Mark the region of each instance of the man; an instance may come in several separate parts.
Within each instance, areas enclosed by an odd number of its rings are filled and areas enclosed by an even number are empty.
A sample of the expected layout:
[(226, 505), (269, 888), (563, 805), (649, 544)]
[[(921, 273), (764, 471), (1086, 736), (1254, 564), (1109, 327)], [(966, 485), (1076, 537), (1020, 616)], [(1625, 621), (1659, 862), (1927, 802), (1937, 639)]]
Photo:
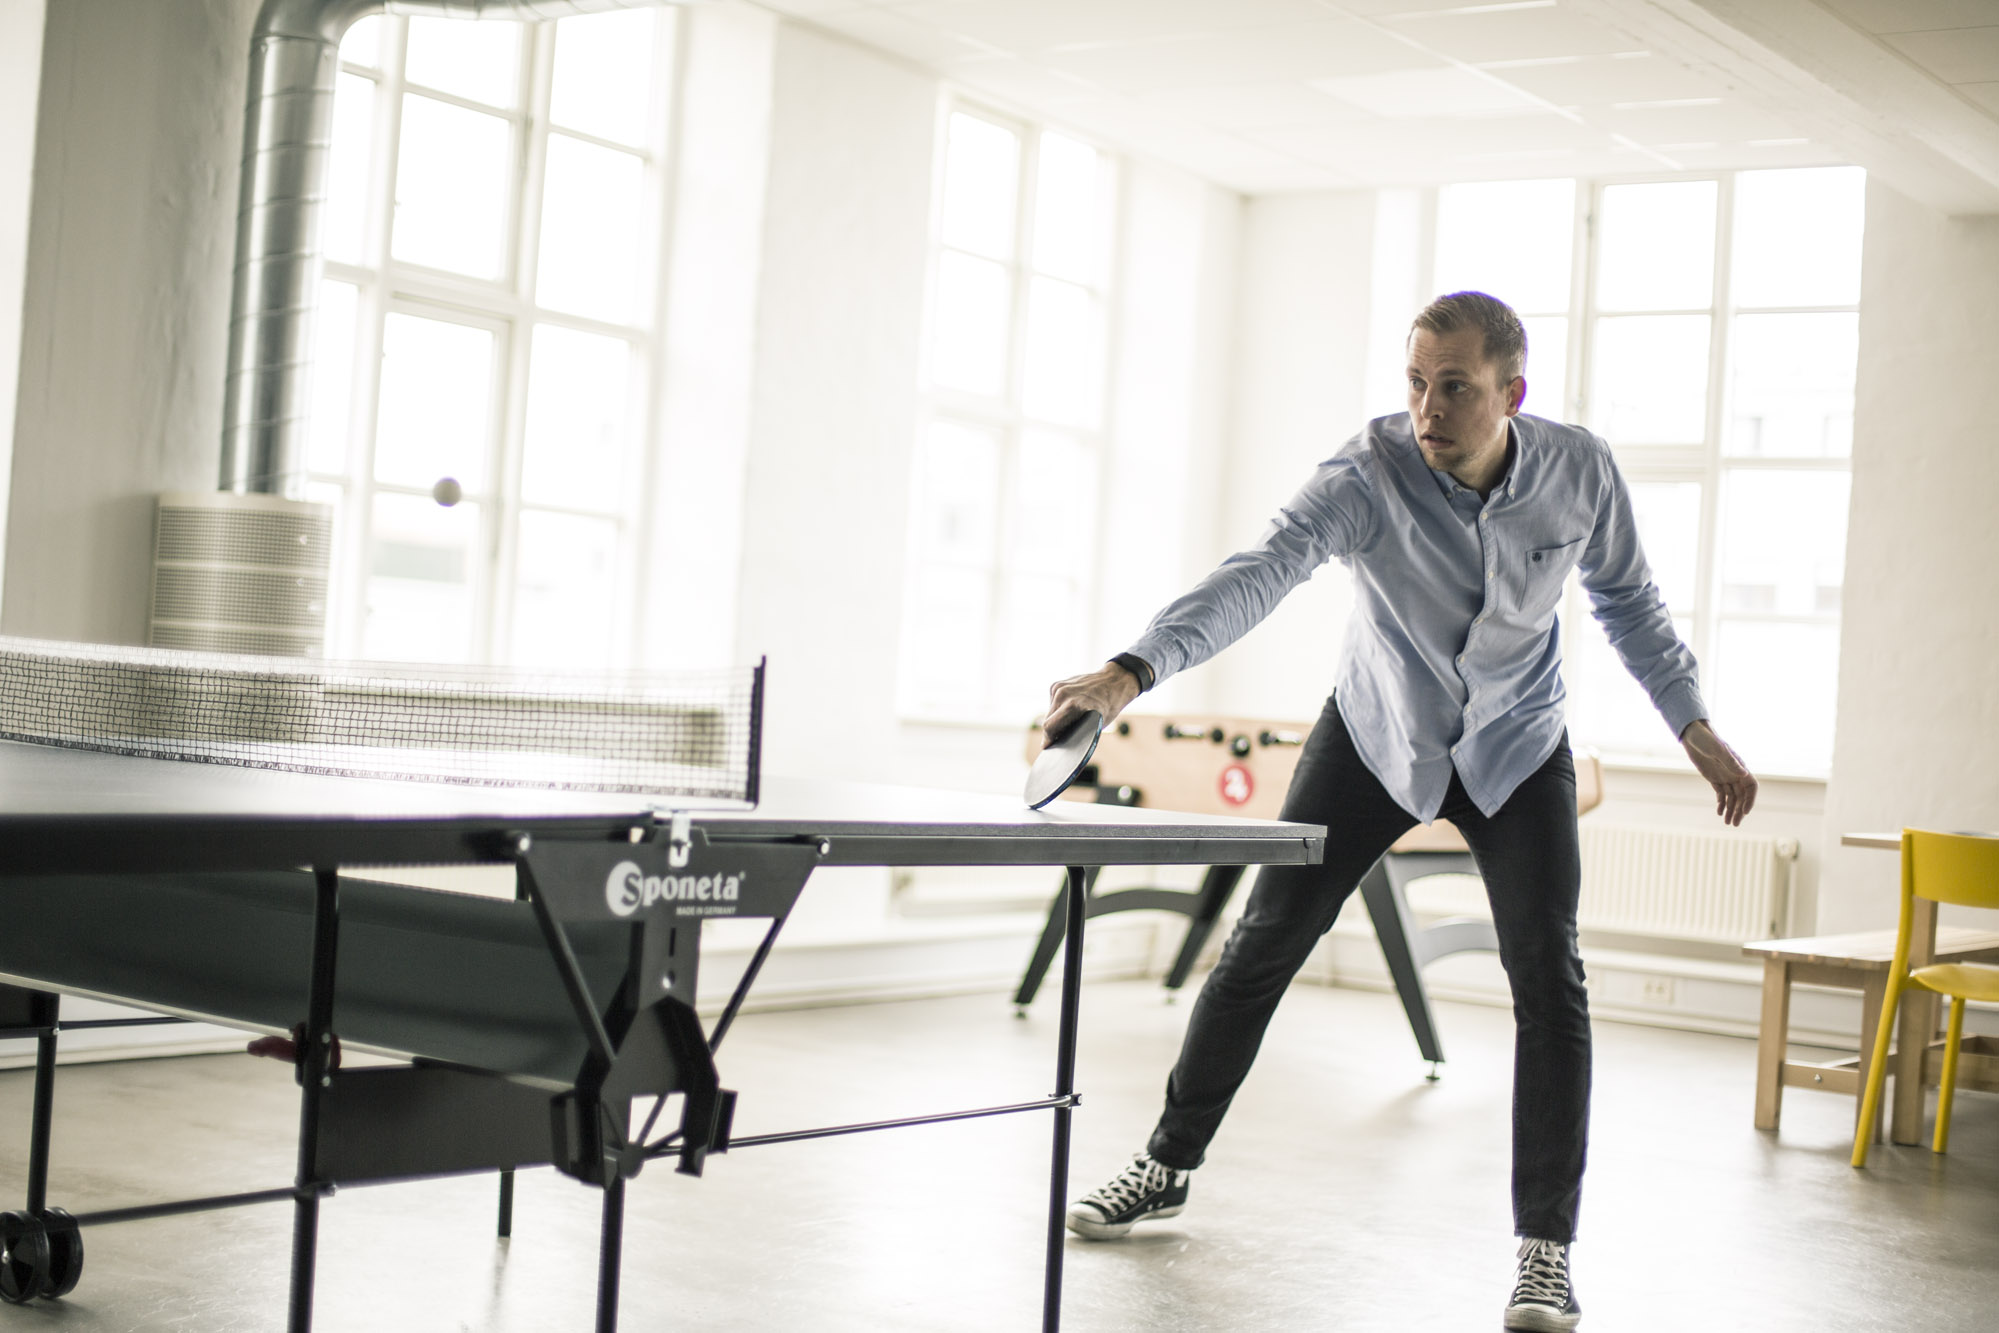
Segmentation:
[(1506, 1328), (1568, 1331), (1581, 1319), (1569, 1269), (1585, 1156), (1592, 1041), (1575, 922), (1580, 877), (1573, 766), (1564, 727), (1557, 607), (1568, 572), (1576, 568), (1609, 640), (1716, 792), (1718, 815), (1737, 825), (1754, 803), (1756, 780), (1708, 725), (1691, 654), (1678, 638), (1641, 552), (1628, 495), (1606, 443), (1583, 429), (1518, 414), (1526, 391), (1524, 330), (1511, 308), (1480, 292), (1442, 296), (1416, 316), (1408, 341), (1408, 415), (1377, 419), (1315, 472), (1255, 546), (1234, 556), (1158, 615), (1127, 654), (1051, 688), (1048, 733), (1085, 708), (1112, 719), (1146, 688), (1213, 656), (1249, 630), (1322, 562), (1339, 558), (1352, 572), (1356, 597), (1333, 693), (1303, 750), (1281, 816), (1329, 828), (1322, 866), (1265, 868), (1193, 1011), (1156, 1130), (1129, 1169), (1070, 1208), (1068, 1227), (1089, 1238), (1122, 1237), (1139, 1220), (1175, 1216), (1287, 985), (1367, 870), (1410, 826), (1445, 816), (1463, 833), (1484, 878), (1516, 1013), (1512, 1190), (1520, 1260)]

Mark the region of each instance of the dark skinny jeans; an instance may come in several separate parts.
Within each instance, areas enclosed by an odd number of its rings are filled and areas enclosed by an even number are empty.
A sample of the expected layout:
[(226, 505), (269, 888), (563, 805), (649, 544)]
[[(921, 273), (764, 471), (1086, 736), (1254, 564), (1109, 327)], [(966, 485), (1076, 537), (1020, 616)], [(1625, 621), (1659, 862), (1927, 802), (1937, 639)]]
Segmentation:
[[(1487, 891), (1516, 1017), (1512, 1188), (1516, 1235), (1568, 1243), (1574, 1238), (1585, 1157), (1591, 1068), (1591, 1026), (1575, 927), (1580, 877), (1573, 764), (1565, 734), (1548, 760), (1490, 818), (1479, 812), (1454, 773), (1441, 811), (1466, 837)], [(1153, 1158), (1178, 1169), (1197, 1167), (1255, 1057), (1267, 1025), (1290, 982), (1373, 863), (1416, 821), (1393, 800), (1364, 764), (1332, 699), (1304, 745), (1281, 817), (1328, 827), (1323, 864), (1261, 868), (1242, 916), (1193, 1007), (1180, 1056), (1168, 1080), (1165, 1110), (1147, 1146)]]

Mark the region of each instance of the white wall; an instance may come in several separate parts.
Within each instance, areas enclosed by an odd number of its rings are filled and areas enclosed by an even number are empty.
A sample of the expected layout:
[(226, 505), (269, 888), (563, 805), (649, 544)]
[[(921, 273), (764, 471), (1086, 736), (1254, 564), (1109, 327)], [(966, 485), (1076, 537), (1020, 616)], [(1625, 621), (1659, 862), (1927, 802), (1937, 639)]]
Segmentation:
[[(1239, 302), (1232, 361), (1233, 407), (1219, 493), (1217, 542), (1206, 565), (1258, 538), (1278, 506), (1364, 423), (1377, 193), (1352, 191), (1254, 198), (1245, 207)], [(1315, 719), (1331, 687), (1346, 617), (1351, 605), (1350, 580), (1341, 566), (1329, 565), (1287, 598), (1266, 622), (1213, 663), (1189, 674), (1203, 683), (1199, 704), (1227, 713), (1280, 718)]]
[(724, 664), (736, 661), (736, 583), (743, 559), (743, 482), (748, 461), (752, 386), (755, 372), (757, 295), (769, 154), (773, 58), (778, 24), (767, 11), (746, 5), (692, 6), (678, 11), (677, 103), (664, 238), (659, 369), (663, 387), (649, 455), (650, 521), (645, 527), (641, 665), (653, 669)]
[(1820, 928), (1828, 932), (1894, 925), (1898, 870), (1892, 853), (1840, 848), (1840, 832), (1913, 826), (1949, 829), (1999, 829), (1999, 590), (1999, 527), (1992, 515), (1994, 424), (1990, 386), (1999, 339), (1999, 216), (1951, 220), (1871, 180), (1868, 193), (1850, 511), (1833, 772), (1827, 793)]
[(4, 534), (20, 361), (24, 288), (28, 252), (29, 210), (32, 188), (45, 0), (0, 0), (0, 580), (4, 580)]
[(254, 0), (49, 0), (44, 39), (12, 472), (0, 625), (7, 633), (126, 643), (144, 641), (154, 492), (216, 486), (241, 125)]
[(757, 324), (757, 359), (739, 599), (739, 651), (769, 657), (765, 765), (773, 772), (886, 780), (895, 776), (895, 677), (924, 292), (937, 82), (867, 50), (795, 25), (781, 25), (776, 41), (770, 163)]

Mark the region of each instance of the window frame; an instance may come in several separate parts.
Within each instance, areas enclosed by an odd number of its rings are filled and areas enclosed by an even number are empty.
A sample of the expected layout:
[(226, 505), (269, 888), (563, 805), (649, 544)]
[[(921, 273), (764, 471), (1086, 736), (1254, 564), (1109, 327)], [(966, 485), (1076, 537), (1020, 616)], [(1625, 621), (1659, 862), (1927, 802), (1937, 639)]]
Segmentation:
[[(925, 446), (933, 424), (946, 421), (998, 437), (991, 558), (985, 567), (988, 595), (988, 641), (995, 644), (1004, 619), (1009, 568), (1006, 553), (1019, 520), (1014, 496), (1025, 435), (1039, 429), (1078, 440), (1089, 457), (1096, 481), (1089, 533), (1074, 547), (1078, 568), (1070, 577), (1084, 621), (1078, 637), (1089, 640), (1100, 618), (1102, 549), (1109, 501), (1106, 491), (1115, 407), (1113, 392), (1119, 343), (1117, 295), (1122, 274), (1122, 236), (1127, 190), (1124, 157), (1093, 137), (1050, 122), (1030, 120), (948, 89), (939, 99), (935, 133), (916, 429), (911, 451), (912, 510), (905, 569), (906, 600), (897, 670), (896, 713), (903, 722), (957, 726), (1018, 726), (1021, 717), (1000, 697), (998, 654), (992, 650), (964, 669), (982, 671), (977, 704), (963, 710), (929, 704), (920, 697), (908, 597), (928, 565), (919, 540)], [(1033, 416), (1025, 405), (1031, 290), (1038, 276), (1084, 288), (1099, 302), (1102, 316), (1097, 415), (1094, 425), (1082, 426)], [(1004, 266), (1008, 283), (1005, 365), (1000, 392), (989, 395), (934, 383), (932, 373), (942, 262), (949, 252)], [(1103, 219), (1104, 263), (1100, 280), (1094, 286), (1038, 269), (1033, 252), (1043, 138), (1053, 132), (1097, 150), (1108, 196)], [(948, 244), (944, 236), (951, 121), (962, 113), (1012, 132), (1019, 146), (1011, 248), (1004, 260)]]
[[(1728, 665), (1719, 649), (1724, 623), (1840, 625), (1844, 610), (1806, 615), (1725, 611), (1720, 586), (1721, 496), (1729, 474), (1745, 472), (1852, 475), (1852, 455), (1805, 457), (1728, 455), (1727, 434), (1731, 402), (1730, 358), (1736, 318), (1747, 315), (1794, 313), (1859, 313), (1858, 294), (1852, 303), (1775, 307), (1735, 303), (1733, 271), (1736, 243), (1736, 181), (1744, 170), (1618, 175), (1577, 179), (1578, 226), (1575, 234), (1564, 417), (1601, 434), (1590, 405), (1597, 324), (1604, 315), (1596, 300), (1604, 190), (1621, 185), (1711, 180), (1716, 182), (1714, 264), (1706, 314), (1710, 321), (1703, 440), (1697, 445), (1613, 445), (1619, 468), (1628, 483), (1695, 483), (1701, 488), (1692, 607), (1667, 607), (1670, 614), (1684, 609), (1691, 631), (1688, 645), (1701, 665), (1703, 696), (1712, 702)], [(1591, 612), (1578, 578), (1572, 577), (1562, 602), (1564, 663), (1579, 662), (1584, 649), (1582, 622)], [(1626, 766), (1686, 768), (1684, 755), (1662, 726), (1657, 744), (1636, 751), (1607, 749), (1606, 758)], [(1788, 771), (1780, 766), (1759, 766), (1766, 775), (1821, 780), (1829, 776), (1829, 758), (1825, 768)], [(1656, 313), (1694, 313), (1619, 310), (1612, 317)]]
[[(365, 641), (375, 495), (423, 493), (375, 478), (385, 318), (398, 311), (494, 329), (496, 340), (489, 404), (485, 490), (468, 498), (479, 505), (478, 530), (466, 592), (472, 603), (472, 640), (465, 660), (477, 663), (512, 662), (521, 518), (530, 510), (606, 519), (617, 528), (612, 625), (603, 668), (631, 666), (639, 645), (640, 580), (655, 451), (648, 447), (658, 421), (668, 178), (677, 119), (679, 20), (671, 6), (654, 11), (652, 95), (643, 142), (622, 143), (553, 124), (550, 112), (559, 21), (521, 21), (515, 106), (500, 108), (407, 79), (409, 16), (380, 15), (375, 64), (341, 58), (338, 73), (367, 79), (372, 86), (365, 204), (358, 256), (322, 259), (320, 282), (344, 282), (357, 292), (342, 471), (309, 471), (314, 498), (336, 498), (336, 541), (327, 638), (329, 656), (354, 657)], [(405, 93), (503, 118), (510, 130), (509, 171), (501, 275), (488, 280), (428, 267), (392, 255), (395, 196)], [(600, 509), (527, 502), (522, 493), (531, 357), (537, 324), (618, 338), (628, 344), (626, 470), (613, 502)], [(639, 157), (642, 177), (632, 319), (623, 324), (542, 307), (535, 298), (549, 142), (557, 135)]]

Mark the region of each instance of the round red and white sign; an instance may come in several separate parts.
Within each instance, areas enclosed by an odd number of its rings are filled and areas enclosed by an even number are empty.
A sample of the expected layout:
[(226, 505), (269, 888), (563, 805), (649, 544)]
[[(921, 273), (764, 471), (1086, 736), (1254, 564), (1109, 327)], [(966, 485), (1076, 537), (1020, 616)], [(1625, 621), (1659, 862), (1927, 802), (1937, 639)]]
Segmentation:
[(1230, 764), (1221, 771), (1218, 786), (1223, 800), (1231, 805), (1240, 806), (1249, 802), (1254, 795), (1255, 785), (1252, 773), (1243, 764)]

